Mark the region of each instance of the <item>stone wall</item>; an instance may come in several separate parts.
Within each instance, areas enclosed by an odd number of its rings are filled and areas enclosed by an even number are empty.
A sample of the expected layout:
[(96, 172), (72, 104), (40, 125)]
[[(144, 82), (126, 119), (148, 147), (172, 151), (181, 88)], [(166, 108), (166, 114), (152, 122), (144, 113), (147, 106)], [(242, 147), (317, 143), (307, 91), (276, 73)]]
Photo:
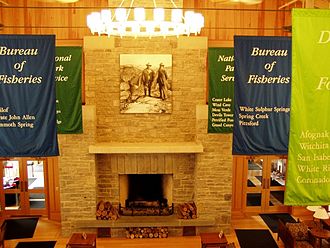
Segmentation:
[(83, 106), (83, 122), (84, 134), (67, 135), (59, 135), (59, 145), (60, 149), (59, 164), (60, 193), (61, 205), (61, 215), (62, 233), (66, 236), (72, 232), (72, 224), (75, 220), (84, 218), (91, 215), (91, 213), (95, 212), (96, 180), (95, 173), (96, 169), (95, 162), (95, 155), (87, 153), (89, 144), (93, 143), (95, 139), (95, 110), (94, 106)]
[[(85, 37), (84, 42), (86, 107), (95, 110), (94, 120), (84, 114), (84, 135), (60, 136), (61, 157), (60, 161), (61, 199), (63, 225), (62, 229), (64, 233), (75, 231), (74, 219), (89, 219), (94, 217), (96, 202), (100, 199), (106, 199), (115, 202), (119, 202), (119, 188), (118, 171), (121, 165), (118, 161), (118, 157), (111, 155), (89, 155), (87, 146), (99, 142), (127, 142), (134, 143), (147, 142), (151, 143), (172, 142), (185, 142), (198, 141), (203, 144), (204, 150), (202, 154), (191, 154), (161, 155), (174, 157), (173, 170), (174, 180), (173, 191), (173, 201), (180, 202), (193, 199), (197, 205), (199, 218), (216, 218), (216, 225), (212, 230), (219, 229), (228, 230), (230, 226), (231, 192), (231, 170), (232, 166), (231, 145), (231, 135), (225, 134), (207, 134), (207, 107), (206, 103), (207, 93), (207, 38), (203, 37), (159, 38), (146, 39), (94, 37)], [(172, 54), (173, 96), (173, 109), (171, 114), (119, 114), (119, 101), (120, 67), (119, 62), (120, 54)], [(124, 155), (120, 157), (124, 160), (133, 155)]]

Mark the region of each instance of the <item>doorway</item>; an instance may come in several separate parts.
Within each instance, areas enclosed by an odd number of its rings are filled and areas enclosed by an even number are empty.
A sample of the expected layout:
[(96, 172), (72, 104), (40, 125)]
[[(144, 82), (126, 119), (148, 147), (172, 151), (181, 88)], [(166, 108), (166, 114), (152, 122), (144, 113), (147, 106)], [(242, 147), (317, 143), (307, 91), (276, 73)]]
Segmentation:
[(235, 214), (246, 213), (277, 213), (290, 212), (291, 208), (284, 204), (284, 196), (286, 179), (287, 163), (287, 156), (265, 155), (261, 155), (259, 156), (234, 156), (233, 179), (233, 211)]
[(48, 199), (47, 174), (47, 159), (43, 158), (12, 158), (8, 159), (1, 159), (0, 164), (1, 168), (0, 173), (3, 179), (3, 186), (1, 189), (1, 210), (4, 216), (27, 215), (47, 215)]

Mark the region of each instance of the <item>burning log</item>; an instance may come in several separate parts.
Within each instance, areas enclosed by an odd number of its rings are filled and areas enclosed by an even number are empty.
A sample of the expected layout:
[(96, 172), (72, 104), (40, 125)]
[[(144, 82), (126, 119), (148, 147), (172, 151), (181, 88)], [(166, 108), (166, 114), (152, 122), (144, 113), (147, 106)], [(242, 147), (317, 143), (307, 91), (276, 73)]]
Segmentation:
[(197, 208), (194, 202), (190, 202), (188, 203), (178, 204), (177, 210), (178, 218), (181, 219), (193, 219), (197, 218)]
[(168, 236), (168, 228), (166, 227), (142, 227), (144, 228), (136, 227), (129, 227), (131, 228), (127, 228), (126, 231), (127, 238), (131, 239), (140, 238), (167, 238)]
[(105, 202), (102, 200), (97, 204), (96, 211), (96, 219), (101, 220), (117, 220), (119, 217), (119, 213), (117, 208), (113, 206), (109, 201)]

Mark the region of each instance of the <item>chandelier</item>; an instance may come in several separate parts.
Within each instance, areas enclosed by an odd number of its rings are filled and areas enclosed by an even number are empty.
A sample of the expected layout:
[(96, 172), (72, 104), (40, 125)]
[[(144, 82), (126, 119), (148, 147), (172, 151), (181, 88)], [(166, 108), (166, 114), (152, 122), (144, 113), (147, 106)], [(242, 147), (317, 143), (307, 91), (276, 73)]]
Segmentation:
[[(204, 18), (202, 14), (188, 10), (183, 13), (183, 10), (177, 7), (173, 1), (171, 0), (172, 8), (161, 8), (157, 7), (155, 0), (153, 0), (153, 8), (133, 7), (134, 0), (131, 0), (129, 8), (122, 7), (125, 0), (123, 0), (117, 9), (104, 9), (99, 12), (92, 12), (87, 17), (87, 25), (92, 33), (93, 34), (126, 37), (160, 37), (175, 36), (195, 34), (195, 35), (199, 34), (204, 25)], [(153, 15), (153, 19), (149, 17)]]

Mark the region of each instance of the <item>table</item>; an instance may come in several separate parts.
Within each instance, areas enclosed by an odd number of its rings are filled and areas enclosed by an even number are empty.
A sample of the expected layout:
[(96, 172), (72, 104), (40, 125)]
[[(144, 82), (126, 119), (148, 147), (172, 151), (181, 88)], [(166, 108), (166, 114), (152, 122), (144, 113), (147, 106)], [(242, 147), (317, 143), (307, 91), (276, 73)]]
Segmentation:
[(215, 232), (217, 233), (200, 233), (201, 238), (202, 248), (211, 247), (219, 247), (221, 248), (226, 247), (226, 246), (228, 242), (225, 236), (225, 234), (222, 234), (221, 239), (219, 236), (219, 232)]
[(68, 242), (66, 246), (66, 248), (96, 248), (96, 234), (91, 233), (87, 233), (86, 235), (86, 239), (83, 238), (83, 233), (73, 233)]
[(317, 246), (321, 248), (322, 244), (322, 239), (329, 239), (330, 237), (330, 231), (325, 229), (315, 228), (314, 227), (311, 231), (311, 233), (319, 242), (319, 246)]

